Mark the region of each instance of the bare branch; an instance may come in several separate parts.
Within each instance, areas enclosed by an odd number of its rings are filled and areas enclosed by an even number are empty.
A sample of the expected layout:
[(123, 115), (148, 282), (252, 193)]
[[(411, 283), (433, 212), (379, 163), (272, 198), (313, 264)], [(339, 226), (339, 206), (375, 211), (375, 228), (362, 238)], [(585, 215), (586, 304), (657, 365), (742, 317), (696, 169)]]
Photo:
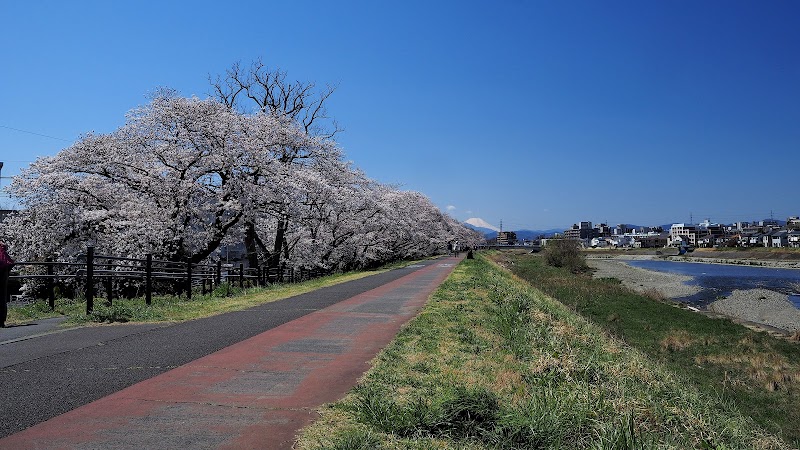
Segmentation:
[(253, 109), (265, 113), (287, 117), (295, 121), (309, 134), (325, 138), (329, 138), (342, 130), (335, 121), (328, 116), (325, 105), (336, 88), (329, 85), (319, 93), (314, 82), (287, 81), (287, 73), (277, 68), (271, 70), (259, 59), (252, 63), (249, 69), (244, 73), (239, 63), (235, 63), (226, 73), (224, 77), (209, 78), (213, 91), (212, 95), (230, 108), (249, 109), (240, 104), (243, 98), (249, 99)]

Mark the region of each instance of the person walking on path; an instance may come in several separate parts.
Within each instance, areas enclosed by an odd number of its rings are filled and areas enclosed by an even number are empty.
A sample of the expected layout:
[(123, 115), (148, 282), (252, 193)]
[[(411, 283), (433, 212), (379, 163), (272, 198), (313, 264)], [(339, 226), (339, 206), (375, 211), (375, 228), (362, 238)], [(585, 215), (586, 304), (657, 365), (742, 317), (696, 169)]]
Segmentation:
[(5, 243), (0, 241), (0, 327), (4, 327), (7, 316), (8, 288), (8, 281), (11, 270), (15, 263), (11, 257), (7, 254), (7, 247)]

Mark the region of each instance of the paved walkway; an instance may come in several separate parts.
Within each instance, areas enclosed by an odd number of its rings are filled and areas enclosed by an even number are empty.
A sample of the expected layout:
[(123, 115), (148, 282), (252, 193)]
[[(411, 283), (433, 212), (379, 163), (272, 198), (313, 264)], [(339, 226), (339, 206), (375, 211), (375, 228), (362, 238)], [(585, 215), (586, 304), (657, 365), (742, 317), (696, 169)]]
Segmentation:
[(56, 331), (60, 331), (58, 327), (62, 323), (67, 319), (64, 317), (56, 317), (52, 318), (42, 319), (18, 325), (7, 325), (0, 336), (0, 344), (10, 343), (33, 338)]
[(265, 448), (269, 449), (290, 448), (297, 431), (316, 418), (315, 408), (341, 398), (368, 368), (370, 360), (392, 340), (402, 325), (416, 314), (436, 287), (449, 275), (458, 259), (446, 258), (420, 268), (400, 278), (289, 322), (80, 407), (0, 440), (0, 448), (26, 449), (77, 448), (95, 449), (160, 448)]

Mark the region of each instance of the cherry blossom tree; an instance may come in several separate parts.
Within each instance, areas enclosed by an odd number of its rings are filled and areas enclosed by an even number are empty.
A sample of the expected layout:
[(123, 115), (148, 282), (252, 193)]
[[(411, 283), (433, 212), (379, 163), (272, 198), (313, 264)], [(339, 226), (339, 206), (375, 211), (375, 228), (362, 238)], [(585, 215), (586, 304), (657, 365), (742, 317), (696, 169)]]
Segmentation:
[[(215, 97), (230, 108), (244, 113), (259, 113), (292, 121), (308, 134), (322, 141), (330, 139), (340, 130), (336, 122), (327, 115), (326, 103), (335, 90), (331, 85), (319, 91), (314, 83), (287, 80), (287, 72), (267, 67), (261, 60), (256, 60), (245, 70), (236, 62), (223, 76), (218, 76), (213, 80), (209, 77)], [(258, 254), (264, 254), (271, 269), (280, 266), (281, 256), (288, 253), (287, 233), (291, 223), (287, 211), (292, 205), (288, 203), (273, 202), (271, 210), (275, 226), (257, 228), (256, 221), (249, 218), (245, 221), (245, 244), (250, 265), (258, 265)], [(333, 146), (312, 147), (287, 145), (282, 148), (278, 159), (286, 168), (284, 173), (291, 173), (293, 166), (305, 164), (307, 160), (317, 157), (337, 157), (338, 154), (328, 155), (316, 150), (336, 148)], [(257, 231), (271, 229), (270, 239)], [(272, 240), (272, 249), (268, 249), (265, 244), (267, 240)]]
[[(218, 89), (220, 99), (185, 98), (163, 89), (147, 104), (129, 112), (125, 125), (108, 134), (88, 134), (53, 157), (40, 158), (13, 180), (8, 192), (20, 201), (23, 209), (0, 224), (0, 237), (10, 242), (14, 253), (21, 259), (70, 259), (82, 253), (88, 244), (107, 254), (138, 257), (147, 252), (169, 260), (201, 262), (213, 257), (222, 245), (245, 243), (251, 268), (266, 260), (269, 267), (286, 265), (332, 271), (367, 267), (402, 258), (427, 256), (447, 247), (448, 242), (458, 241), (465, 246), (476, 246), (482, 238), (436, 208), (424, 195), (377, 183), (345, 160), (331, 133), (320, 132), (319, 121), (326, 117), (323, 106), (332, 89), (312, 98), (313, 85), (287, 83), (283, 73), (267, 71), (257, 64), (245, 78), (235, 66)], [(242, 94), (258, 107), (246, 111), (236, 106)]]
[[(152, 252), (169, 259), (202, 261), (214, 252), (228, 233), (242, 220), (246, 206), (252, 206), (253, 174), (269, 171), (274, 159), (264, 148), (282, 148), (287, 144), (302, 141), (306, 134), (290, 122), (269, 116), (250, 117), (235, 113), (219, 102), (159, 94), (150, 104), (132, 111), (123, 127), (107, 135), (87, 135), (54, 157), (39, 159), (11, 183), (11, 193), (22, 201), (23, 209), (5, 229), (27, 254), (36, 251), (35, 238), (23, 230), (50, 222), (46, 239), (54, 243), (64, 243), (63, 252), (71, 245), (93, 244), (116, 254)], [(64, 214), (47, 215), (52, 209)]]

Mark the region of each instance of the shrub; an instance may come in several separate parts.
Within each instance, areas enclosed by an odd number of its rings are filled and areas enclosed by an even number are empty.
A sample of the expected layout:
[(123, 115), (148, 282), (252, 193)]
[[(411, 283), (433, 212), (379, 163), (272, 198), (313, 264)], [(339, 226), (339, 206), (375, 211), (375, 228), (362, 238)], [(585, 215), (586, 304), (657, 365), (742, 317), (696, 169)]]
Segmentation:
[(545, 248), (544, 253), (545, 259), (548, 265), (560, 268), (566, 268), (573, 273), (581, 273), (586, 272), (589, 268), (584, 257), (580, 251), (578, 242), (570, 239), (560, 239), (556, 240), (549, 240)]

